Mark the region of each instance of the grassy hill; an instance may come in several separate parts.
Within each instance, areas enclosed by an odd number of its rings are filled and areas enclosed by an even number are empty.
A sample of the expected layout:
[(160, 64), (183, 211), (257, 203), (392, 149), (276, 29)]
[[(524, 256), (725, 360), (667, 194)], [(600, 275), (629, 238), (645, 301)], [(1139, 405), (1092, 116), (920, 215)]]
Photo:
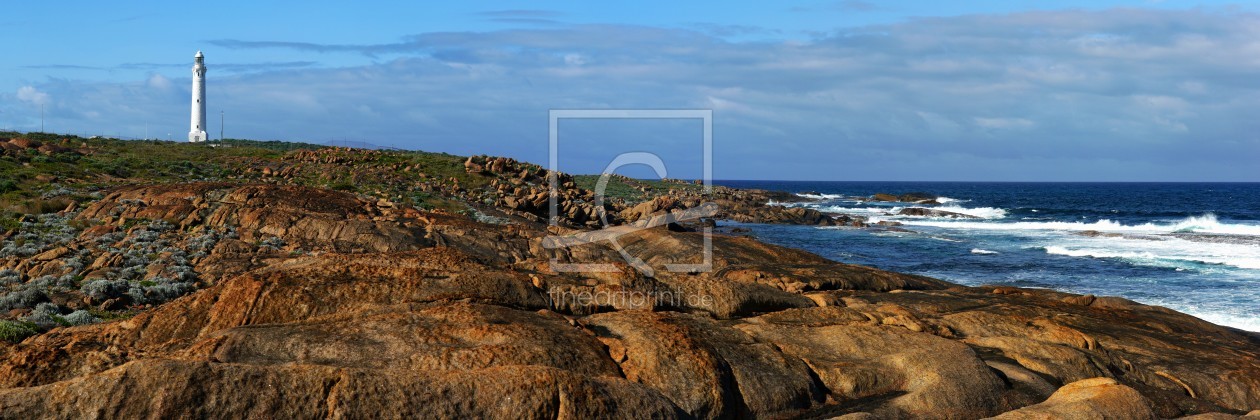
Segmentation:
[(464, 172), (462, 156), (418, 151), (382, 151), (340, 148), (311, 144), (274, 141), (230, 140), (201, 144), (145, 140), (128, 141), (104, 138), (87, 138), (57, 134), (0, 132), (0, 143), (9, 142), (0, 158), (0, 230), (14, 227), (16, 218), (23, 214), (39, 214), (63, 209), (72, 202), (83, 202), (108, 187), (126, 184), (203, 181), (226, 182), (267, 182), (329, 188), (388, 199), (423, 208), (451, 208), (454, 184), (463, 189), (485, 186), (486, 177)]
[[(306, 143), (228, 139), (220, 142), (194, 143), (153, 140), (124, 140), (43, 133), (0, 132), (0, 143), (9, 143), (0, 156), (0, 231), (15, 228), (21, 215), (59, 211), (74, 203), (91, 201), (112, 185), (202, 181), (215, 182), (260, 182), (328, 188), (392, 201), (421, 208), (460, 211), (487, 199), (480, 192), (494, 177), (466, 171), (463, 164), (467, 157), (420, 151), (350, 149)], [(697, 190), (699, 186), (681, 181), (640, 180), (614, 175), (605, 192), (609, 198), (635, 203), (675, 190)], [(594, 189), (599, 175), (580, 175), (573, 178), (579, 188)]]

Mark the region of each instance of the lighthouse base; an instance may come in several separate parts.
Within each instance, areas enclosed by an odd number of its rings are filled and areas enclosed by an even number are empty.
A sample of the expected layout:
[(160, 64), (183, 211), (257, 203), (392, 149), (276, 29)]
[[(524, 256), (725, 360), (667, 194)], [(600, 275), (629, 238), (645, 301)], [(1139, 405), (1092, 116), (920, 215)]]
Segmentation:
[(189, 139), (189, 142), (203, 142), (207, 140), (207, 135), (205, 131), (190, 131), (188, 139)]

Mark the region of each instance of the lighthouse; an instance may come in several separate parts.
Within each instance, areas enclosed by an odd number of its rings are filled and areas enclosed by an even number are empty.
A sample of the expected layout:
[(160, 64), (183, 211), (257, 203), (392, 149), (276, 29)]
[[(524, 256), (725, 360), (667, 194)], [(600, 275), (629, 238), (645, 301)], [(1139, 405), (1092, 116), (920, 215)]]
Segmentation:
[(205, 84), (205, 78), (206, 68), (204, 64), (204, 57), (201, 51), (198, 51), (195, 56), (195, 62), (192, 70), (193, 74), (192, 87), (191, 118), (189, 137), (189, 142), (203, 142), (207, 140), (206, 125)]

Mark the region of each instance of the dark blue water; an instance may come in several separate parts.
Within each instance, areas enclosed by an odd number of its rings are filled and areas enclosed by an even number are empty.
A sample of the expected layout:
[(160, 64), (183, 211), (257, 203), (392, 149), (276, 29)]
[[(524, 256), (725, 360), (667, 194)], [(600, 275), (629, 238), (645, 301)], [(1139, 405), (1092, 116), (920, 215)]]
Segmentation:
[[(718, 181), (718, 185), (809, 193), (810, 202), (784, 204), (866, 217), (872, 222), (884, 221), (900, 223), (897, 229), (821, 228), (804, 226), (752, 225), (753, 235), (768, 242), (808, 250), (838, 261), (930, 276), (968, 285), (995, 284), (1050, 288), (1070, 292), (1120, 296), (1182, 311), (1216, 323), (1256, 331), (1260, 328), (1260, 183), (973, 183)], [(880, 192), (895, 194), (925, 192), (943, 197), (938, 205), (872, 202), (864, 198)], [(977, 217), (964, 219), (900, 216), (895, 213), (906, 207), (928, 207)]]

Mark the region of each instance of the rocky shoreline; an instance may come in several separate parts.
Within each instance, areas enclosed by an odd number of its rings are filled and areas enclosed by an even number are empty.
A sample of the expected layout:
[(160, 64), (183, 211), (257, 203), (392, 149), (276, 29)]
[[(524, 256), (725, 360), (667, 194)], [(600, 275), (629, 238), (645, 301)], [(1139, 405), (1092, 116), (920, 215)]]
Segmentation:
[[(1211, 324), (1167, 309), (1116, 298), (1007, 287), (965, 287), (934, 279), (845, 264), (736, 235), (713, 235), (712, 271), (644, 273), (626, 264), (622, 251), (654, 266), (695, 263), (703, 256), (705, 219), (633, 231), (609, 241), (559, 248), (542, 246), (549, 235), (583, 232), (602, 225), (601, 213), (615, 225), (685, 211), (709, 200), (722, 208), (712, 219), (744, 222), (862, 226), (865, 220), (838, 218), (812, 210), (767, 204), (796, 199), (789, 193), (719, 188), (706, 197), (684, 182), (660, 185), (597, 205), (578, 179), (559, 174), (559, 227), (548, 227), (549, 209), (541, 205), (550, 175), (535, 165), (499, 158), (469, 157), (461, 170), (477, 179), (434, 178), (427, 190), (471, 205), (471, 214), (412, 207), (395, 200), (291, 182), (312, 169), (285, 161), (328, 166), (327, 159), (360, 159), (354, 152), (300, 151), (270, 161), (247, 179), (230, 182), (120, 183), (95, 199), (35, 217), (3, 235), (7, 245), (33, 231), (53, 240), (33, 254), (0, 258), (12, 278), (5, 299), (35, 281), (49, 282), (47, 294), (27, 296), (64, 319), (70, 310), (116, 317), (77, 325), (59, 324), (13, 342), (0, 342), (0, 412), (6, 418), (131, 417), (351, 417), (898, 418), (1174, 418), (1210, 413), (1222, 419), (1260, 410), (1260, 335)], [(553, 263), (612, 263), (615, 272), (555, 272)], [(144, 282), (115, 283), (141, 260)], [(10, 319), (32, 319), (32, 308), (11, 309)]]

